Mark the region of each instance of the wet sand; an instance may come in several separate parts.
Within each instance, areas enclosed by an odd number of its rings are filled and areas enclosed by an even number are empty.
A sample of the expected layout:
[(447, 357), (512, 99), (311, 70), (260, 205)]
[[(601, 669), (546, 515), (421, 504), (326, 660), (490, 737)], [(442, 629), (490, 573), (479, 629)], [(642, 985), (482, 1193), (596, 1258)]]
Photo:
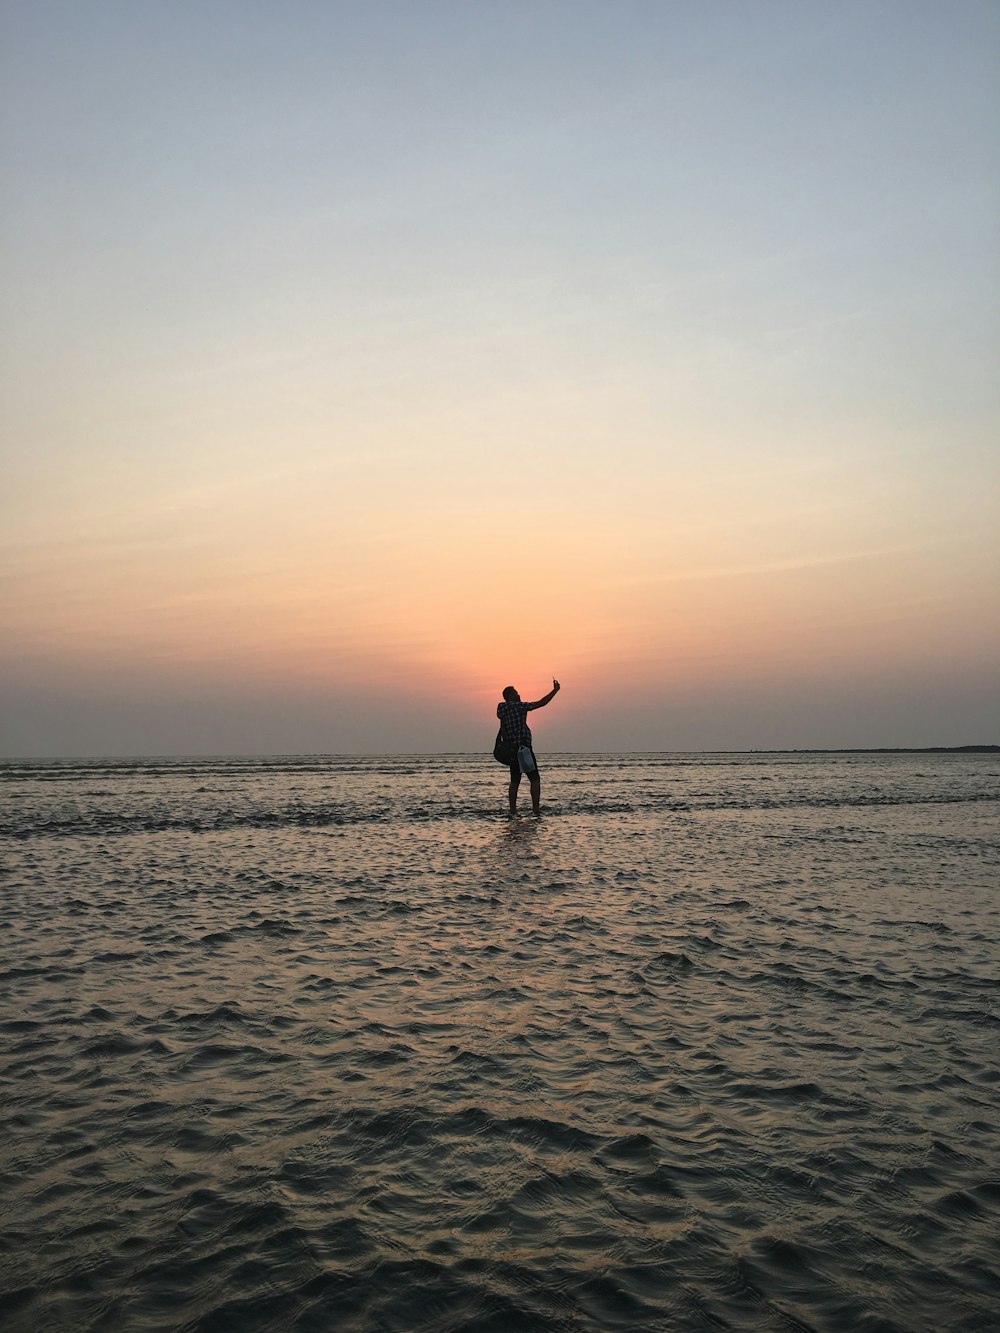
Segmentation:
[(1000, 919), (996, 757), (912, 756), (555, 758), (543, 755), (545, 816), (506, 819), (504, 771), (482, 758), (3, 767), (6, 931), (0, 948), (3, 1221), (0, 1225), (0, 1312), (8, 1329), (626, 1329), (985, 1330), (1000, 1307)]

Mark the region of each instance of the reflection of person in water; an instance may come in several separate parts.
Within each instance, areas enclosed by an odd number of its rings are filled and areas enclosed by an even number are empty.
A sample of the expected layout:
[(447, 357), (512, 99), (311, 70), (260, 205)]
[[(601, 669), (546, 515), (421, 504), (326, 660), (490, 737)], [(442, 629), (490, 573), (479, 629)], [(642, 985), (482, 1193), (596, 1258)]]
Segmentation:
[[(532, 746), (531, 732), (527, 724), (527, 712), (548, 705), (560, 688), (559, 682), (553, 678), (553, 689), (536, 702), (523, 703), (518, 692), (513, 686), (506, 687), (503, 692), (504, 701), (496, 706), (503, 740), (516, 750), (526, 746), (530, 757), (529, 781), (533, 812), (538, 815), (540, 806), (540, 777)], [(509, 802), (511, 814), (516, 813), (517, 798), (522, 772), (516, 751), (510, 766)]]

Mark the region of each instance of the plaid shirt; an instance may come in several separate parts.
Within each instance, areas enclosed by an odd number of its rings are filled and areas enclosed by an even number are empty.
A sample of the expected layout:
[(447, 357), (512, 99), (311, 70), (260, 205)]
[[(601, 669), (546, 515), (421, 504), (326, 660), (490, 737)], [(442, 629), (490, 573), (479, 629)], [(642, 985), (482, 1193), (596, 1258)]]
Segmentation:
[(526, 721), (528, 713), (534, 705), (516, 701), (499, 703), (497, 707), (497, 716), (500, 721), (502, 734), (504, 739), (515, 744), (532, 746), (531, 733)]

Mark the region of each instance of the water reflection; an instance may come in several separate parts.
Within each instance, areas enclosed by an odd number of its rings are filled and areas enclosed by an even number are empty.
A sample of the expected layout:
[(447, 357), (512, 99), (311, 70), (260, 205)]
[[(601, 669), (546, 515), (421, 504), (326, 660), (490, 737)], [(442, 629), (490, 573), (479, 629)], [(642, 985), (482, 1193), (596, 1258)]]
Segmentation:
[(526, 866), (537, 859), (538, 849), (542, 842), (543, 820), (532, 815), (505, 817), (497, 823), (494, 850), (497, 882), (525, 878)]

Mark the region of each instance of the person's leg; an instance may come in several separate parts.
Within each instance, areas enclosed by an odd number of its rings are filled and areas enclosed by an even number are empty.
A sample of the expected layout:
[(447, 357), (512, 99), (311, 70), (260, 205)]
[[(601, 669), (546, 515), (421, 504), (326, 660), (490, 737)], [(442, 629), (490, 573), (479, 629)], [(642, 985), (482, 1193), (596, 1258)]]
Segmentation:
[(530, 777), (530, 790), (532, 803), (533, 813), (538, 814), (540, 811), (540, 776), (536, 773)]
[(521, 775), (519, 770), (514, 763), (511, 767), (511, 779), (509, 787), (509, 801), (510, 811), (512, 814), (516, 813), (517, 798)]

